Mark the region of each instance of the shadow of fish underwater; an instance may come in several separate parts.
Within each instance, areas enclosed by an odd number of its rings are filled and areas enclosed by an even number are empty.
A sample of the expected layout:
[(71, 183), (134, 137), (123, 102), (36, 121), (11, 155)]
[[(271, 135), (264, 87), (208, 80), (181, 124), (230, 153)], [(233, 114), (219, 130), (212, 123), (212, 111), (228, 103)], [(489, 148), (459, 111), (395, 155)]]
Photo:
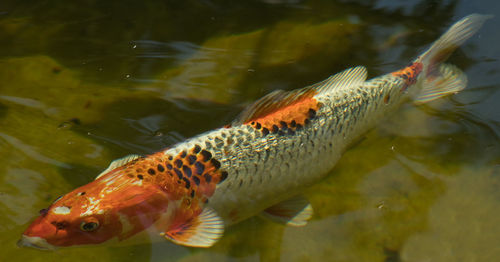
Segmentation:
[(94, 181), (76, 189), (57, 199), (35, 219), (22, 235), (19, 245), (44, 249), (102, 243), (112, 239), (121, 241), (143, 233), (156, 235), (182, 245), (197, 247), (210, 247), (223, 235), (224, 227), (258, 214), (280, 223), (295, 226), (305, 226), (313, 211), (308, 201), (300, 195), (301, 190), (323, 178), (334, 165), (349, 144), (373, 126), (390, 111), (394, 111), (404, 102), (410, 99), (415, 103), (424, 103), (460, 91), (466, 87), (467, 79), (464, 73), (455, 66), (443, 63), (456, 48), (477, 32), (489, 16), (472, 14), (457, 22), (428, 49), (408, 66), (398, 71), (368, 80), (366, 69), (360, 66), (346, 70), (314, 85), (288, 92), (276, 91), (265, 96), (243, 111), (240, 116), (229, 125), (197, 136), (164, 150), (145, 157), (133, 155), (113, 161)]

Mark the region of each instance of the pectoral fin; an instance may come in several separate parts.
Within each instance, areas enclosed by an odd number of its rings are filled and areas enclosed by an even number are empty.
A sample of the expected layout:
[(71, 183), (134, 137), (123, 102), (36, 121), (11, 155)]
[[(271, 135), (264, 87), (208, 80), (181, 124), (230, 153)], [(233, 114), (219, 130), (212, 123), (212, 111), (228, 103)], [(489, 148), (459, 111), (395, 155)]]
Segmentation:
[(279, 203), (264, 210), (262, 213), (263, 216), (272, 220), (279, 223), (292, 226), (302, 226), (306, 225), (308, 220), (312, 217), (313, 211), (312, 207), (308, 201), (302, 196), (297, 196)]
[(177, 244), (194, 247), (210, 247), (223, 235), (224, 227), (223, 220), (210, 208), (205, 208), (200, 215), (184, 223), (175, 223), (170, 227), (168, 231), (164, 233), (164, 237)]

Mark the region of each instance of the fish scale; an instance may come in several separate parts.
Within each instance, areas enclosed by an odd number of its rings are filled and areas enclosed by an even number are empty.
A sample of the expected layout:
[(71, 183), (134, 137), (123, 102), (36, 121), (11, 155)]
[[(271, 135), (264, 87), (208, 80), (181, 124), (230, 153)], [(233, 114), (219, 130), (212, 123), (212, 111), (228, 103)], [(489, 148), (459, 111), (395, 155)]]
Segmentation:
[(116, 160), (93, 181), (70, 192), (40, 211), (40, 215), (24, 232), (18, 245), (46, 249), (62, 246), (97, 244), (113, 239), (123, 240), (144, 233), (170, 240), (178, 244), (196, 247), (210, 247), (223, 235), (224, 227), (258, 214), (280, 223), (303, 227), (312, 216), (312, 206), (300, 194), (303, 189), (321, 180), (333, 167), (347, 147), (384, 117), (393, 112), (404, 102), (410, 100), (419, 105), (464, 89), (468, 79), (457, 67), (443, 63), (451, 52), (479, 29), (488, 16), (473, 14), (457, 22), (424, 53), (405, 68), (367, 81), (367, 73), (364, 67), (351, 68), (311, 86), (286, 92), (278, 90), (263, 97), (248, 107), (230, 124), (187, 140), (163, 151), (147, 156), (132, 155)]
[[(400, 103), (382, 104), (384, 95), (394, 89), (400, 89), (404, 83), (390, 74), (366, 82), (362, 85), (353, 89), (344, 90), (340, 89), (332, 93), (317, 97), (318, 102), (323, 104), (313, 120), (301, 130), (292, 135), (282, 135), (270, 134), (264, 137), (259, 131), (244, 125), (231, 127), (235, 134), (239, 134), (250, 146), (246, 147), (223, 144), (238, 154), (228, 157), (217, 147), (215, 154), (221, 157), (222, 169), (230, 170), (228, 179), (218, 187), (208, 204), (229, 224), (235, 223), (254, 215), (266, 207), (280, 202), (298, 193), (326, 175), (340, 157), (342, 153), (354, 139), (371, 127), (381, 116), (390, 111)], [(193, 143), (206, 140), (210, 137), (219, 137), (228, 130), (222, 128), (193, 139)], [(237, 207), (239, 216), (235, 219), (227, 215)], [(258, 181), (254, 184), (248, 181)], [(233, 197), (227, 197), (229, 193)]]

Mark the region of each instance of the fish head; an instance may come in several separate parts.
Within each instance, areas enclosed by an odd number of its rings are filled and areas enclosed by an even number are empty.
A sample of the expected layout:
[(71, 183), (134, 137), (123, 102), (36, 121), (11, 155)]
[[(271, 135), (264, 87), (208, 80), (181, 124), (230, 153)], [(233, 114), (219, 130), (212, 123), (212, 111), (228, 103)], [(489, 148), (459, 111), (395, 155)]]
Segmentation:
[(113, 179), (104, 177), (72, 191), (53, 202), (48, 208), (40, 210), (40, 214), (29, 226), (24, 232), (18, 245), (32, 247), (40, 249), (52, 250), (58, 247), (65, 247), (79, 245), (99, 244), (114, 238), (122, 240), (136, 234), (151, 226), (155, 221), (159, 219), (166, 210), (169, 202), (164, 191), (152, 185), (139, 184), (128, 176), (115, 172)]
[[(76, 245), (93, 244), (101, 243), (108, 240), (118, 233), (119, 225), (114, 225), (106, 224), (106, 218), (105, 214), (99, 215), (94, 214), (83, 217), (77, 217), (52, 213), (55, 211), (51, 210), (49, 211), (41, 211), (48, 213), (45, 215), (41, 215), (33, 221), (23, 234), (22, 238), (19, 242), (19, 245), (51, 250), (61, 247)], [(59, 206), (54, 210), (65, 210), (69, 207)]]
[(40, 214), (29, 226), (24, 232), (19, 245), (51, 250), (57, 247), (62, 247), (75, 245), (94, 244), (105, 242), (120, 232), (120, 224), (109, 223), (115, 220), (112, 210), (108, 209), (102, 209), (90, 210), (85, 214), (85, 209), (89, 206), (88, 199), (76, 199), (70, 193), (55, 201), (52, 205), (45, 209), (40, 210)]

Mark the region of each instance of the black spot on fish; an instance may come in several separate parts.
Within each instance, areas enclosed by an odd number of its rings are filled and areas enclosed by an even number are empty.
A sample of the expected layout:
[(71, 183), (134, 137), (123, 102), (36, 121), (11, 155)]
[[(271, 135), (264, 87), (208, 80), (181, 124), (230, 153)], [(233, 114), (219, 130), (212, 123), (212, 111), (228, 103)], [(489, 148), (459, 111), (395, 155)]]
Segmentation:
[(173, 168), (171, 164), (167, 163), (169, 164), (166, 165), (167, 169), (172, 170), (172, 168)]
[(143, 175), (137, 175), (137, 178), (141, 180), (143, 179)]
[(194, 165), (196, 174), (199, 175), (201, 175), (204, 171), (205, 167), (202, 163), (198, 162), (197, 161)]
[(175, 174), (176, 173), (180, 180), (181, 178), (182, 180), (183, 175), (181, 171), (179, 169), (175, 168), (174, 169)]
[(163, 165), (159, 164), (157, 166), (158, 171), (161, 172), (165, 171), (165, 167), (164, 169)]
[(148, 174), (153, 175), (157, 174), (155, 173), (157, 172), (153, 169), (152, 168), (148, 169)]
[(186, 151), (182, 151), (180, 156), (181, 158), (185, 158), (187, 154)]
[(196, 185), (198, 186), (200, 183), (200, 181), (198, 177), (197, 176), (193, 176), (192, 178)]
[(201, 147), (199, 145), (195, 145), (194, 149), (193, 150), (194, 153), (197, 154), (201, 151)]
[(288, 126), (286, 122), (284, 121), (280, 121), (280, 124), (282, 128), (288, 128)]
[(191, 190), (190, 196), (193, 198), (195, 195), (195, 191), (193, 190)]
[(182, 178), (185, 183), (185, 187), (188, 189), (190, 188), (190, 181), (186, 178), (184, 177)]
[(277, 133), (279, 130), (278, 126), (277, 125), (273, 125), (272, 127), (272, 131), (273, 133)]
[(315, 117), (316, 117), (316, 112), (315, 110), (311, 108), (310, 110), (309, 108), (308, 115), (310, 119), (311, 117), (311, 119)]
[(216, 169), (219, 169), (221, 165), (220, 162), (215, 159), (213, 159), (212, 158), (211, 163)]
[(173, 160), (173, 157), (172, 156), (168, 156), (169, 161), (170, 160)]
[(296, 127), (296, 121), (294, 120), (292, 120), (290, 124), (291, 127)]
[(195, 155), (189, 155), (188, 157), (188, 161), (190, 165), (194, 164), (196, 162), (197, 158)]
[(212, 158), (212, 154), (209, 152), (205, 150), (202, 150), (201, 153), (203, 157), (203, 161), (205, 162), (211, 159)]
[(254, 120), (252, 123), (251, 121), (251, 125), (255, 125), (255, 124)]
[(310, 120), (306, 118), (305, 121), (304, 125), (305, 123), (306, 125), (310, 123)]
[(205, 174), (204, 177), (207, 183), (210, 183), (212, 178), (211, 175), (207, 174)]
[(256, 129), (260, 129), (261, 128), (261, 124), (258, 122), (257, 121), (256, 128)]
[(193, 176), (192, 175), (192, 171), (191, 168), (187, 166), (183, 166), (183, 170), (184, 174), (188, 176), (189, 177)]
[(264, 136), (269, 134), (269, 130), (267, 128), (263, 128), (262, 131), (262, 132)]
[(174, 163), (177, 168), (181, 168), (183, 165), (183, 164), (182, 160), (178, 159), (174, 161)]
[(301, 124), (297, 124), (296, 126), (296, 130), (300, 130), (302, 127), (302, 125)]
[(226, 171), (222, 171), (221, 174), (221, 180), (218, 182), (220, 183), (224, 181), (228, 176), (228, 173)]

